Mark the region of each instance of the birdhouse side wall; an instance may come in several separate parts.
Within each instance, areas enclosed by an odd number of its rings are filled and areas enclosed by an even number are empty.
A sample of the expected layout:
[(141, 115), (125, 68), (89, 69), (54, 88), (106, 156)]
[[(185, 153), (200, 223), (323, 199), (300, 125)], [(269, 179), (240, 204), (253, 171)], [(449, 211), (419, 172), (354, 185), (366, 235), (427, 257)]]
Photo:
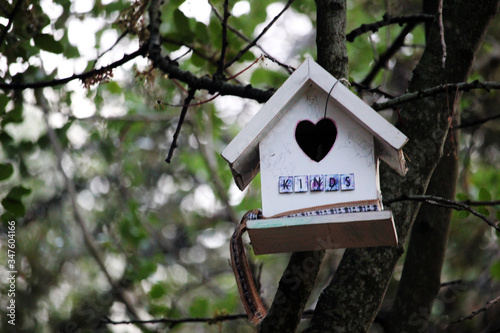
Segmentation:
[[(259, 145), (261, 177), (262, 205), (264, 215), (268, 217), (290, 211), (344, 203), (355, 206), (356, 202), (379, 199), (380, 193), (378, 182), (378, 160), (375, 155), (374, 137), (340, 107), (334, 100), (330, 99), (325, 113), (327, 94), (321, 89), (311, 83), (294, 103), (288, 105), (283, 117), (262, 140)], [(333, 144), (330, 143), (336, 132)]]

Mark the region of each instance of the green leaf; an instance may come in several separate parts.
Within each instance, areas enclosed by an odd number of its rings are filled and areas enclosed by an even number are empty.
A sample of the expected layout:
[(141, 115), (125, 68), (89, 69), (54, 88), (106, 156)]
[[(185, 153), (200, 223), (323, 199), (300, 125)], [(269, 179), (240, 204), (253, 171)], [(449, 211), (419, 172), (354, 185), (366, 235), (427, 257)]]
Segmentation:
[(162, 284), (158, 283), (154, 285), (153, 285), (149, 293), (149, 294), (152, 299), (156, 299), (160, 298), (166, 294), (166, 289)]
[(178, 9), (176, 9), (173, 14), (174, 23), (177, 31), (189, 30), (190, 28), (189, 23), (189, 19), (185, 16), (183, 12)]
[(281, 73), (274, 71), (269, 70), (262, 68), (257, 68), (253, 73), (250, 81), (252, 85), (258, 85), (268, 87), (273, 87), (277, 88), (281, 86), (285, 80), (286, 80), (287, 76)]
[(5, 198), (1, 202), (3, 207), (12, 214), (16, 216), (24, 216), (26, 211), (24, 204), (22, 202), (22, 197), (31, 193), (31, 190), (21, 186), (17, 186), (12, 188)]
[(461, 210), (456, 213), (458, 218), (463, 219), (467, 218), (470, 214), (470, 212), (465, 210)]
[(26, 188), (22, 186), (16, 186), (12, 188), (7, 196), (8, 197), (9, 197), (16, 200), (21, 200), (23, 196), (29, 195), (31, 192), (31, 190)]
[(63, 52), (63, 48), (61, 44), (54, 39), (52, 35), (46, 34), (39, 34), (34, 37), (34, 42), (37, 47), (44, 50), (52, 53), (59, 54)]
[(12, 110), (5, 114), (5, 115), (2, 121), (2, 125), (4, 125), (4, 126), (9, 123), (21, 123), (23, 120), (23, 109), (21, 105), (16, 105)]
[(192, 30), (191, 25), (190, 19), (183, 14), (179, 9), (176, 9), (173, 14), (173, 19), (175, 27), (176, 35), (176, 39), (180, 40), (190, 43), (194, 41), (195, 35)]
[(205, 298), (196, 298), (191, 304), (189, 308), (189, 312), (190, 316), (195, 317), (203, 317), (207, 316), (209, 303), (207, 299)]
[(207, 45), (210, 43), (209, 32), (208, 27), (204, 24), (200, 22), (196, 22), (195, 29), (196, 36), (196, 40), (203, 44)]
[(152, 316), (159, 316), (157, 317), (165, 316), (166, 313), (170, 313), (169, 314), (169, 317), (173, 317), (171, 313), (170, 308), (164, 305), (152, 304), (149, 311)]
[(486, 216), (489, 216), (489, 212), (487, 208), (483, 206), (481, 206), (477, 208), (477, 211), (482, 214)]
[(495, 279), (496, 280), (500, 280), (500, 261), (497, 261), (491, 265), (490, 269), (490, 273), (491, 277)]
[(492, 199), (490, 192), (486, 189), (485, 188), (481, 188), (479, 192), (479, 200), (482, 201), (491, 201)]
[(464, 201), (468, 200), (468, 198), (466, 194), (464, 193), (458, 193), (457, 196), (457, 200), (460, 201)]
[(195, 53), (193, 53), (190, 59), (192, 64), (199, 68), (203, 66), (206, 62), (206, 60), (202, 58)]
[(2, 181), (9, 178), (13, 173), (14, 169), (11, 163), (0, 163), (0, 181)]
[(139, 266), (137, 271), (138, 277), (137, 275), (138, 280), (143, 280), (145, 279), (157, 271), (157, 267), (156, 263), (149, 261), (143, 261)]
[(115, 94), (119, 94), (122, 92), (122, 88), (119, 86), (117, 82), (113, 81), (111, 81), (105, 85), (105, 87), (110, 93)]
[(8, 198), (4, 198), (2, 201), (2, 205), (4, 208), (15, 216), (24, 216), (26, 212), (26, 209), (24, 205), (21, 201), (13, 200), (12, 200)]
[(5, 109), (10, 99), (7, 95), (4, 94), (0, 94), (0, 115), (5, 113)]
[[(12, 137), (5, 132), (4, 131), (0, 131), (0, 142), (4, 150), (8, 151), (9, 146), (12, 145), (13, 141)], [(2, 123), (3, 125), (3, 122)]]

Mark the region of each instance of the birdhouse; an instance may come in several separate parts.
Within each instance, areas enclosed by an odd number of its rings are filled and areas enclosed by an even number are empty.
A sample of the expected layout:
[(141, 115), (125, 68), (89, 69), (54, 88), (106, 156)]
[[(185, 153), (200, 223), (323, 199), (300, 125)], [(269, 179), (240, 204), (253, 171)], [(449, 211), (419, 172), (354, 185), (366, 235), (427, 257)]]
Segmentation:
[(226, 148), (222, 153), (223, 158), (228, 162), (239, 190), (244, 190), (260, 171), (261, 175), (262, 211), (264, 218), (247, 222), (247, 228), (255, 254), (355, 247), (388, 246), (397, 245), (397, 236), (391, 211), (383, 209), (379, 179), (379, 158), (404, 177), (407, 170), (402, 150), (408, 138), (324, 69), (311, 59), (307, 59), (292, 74)]

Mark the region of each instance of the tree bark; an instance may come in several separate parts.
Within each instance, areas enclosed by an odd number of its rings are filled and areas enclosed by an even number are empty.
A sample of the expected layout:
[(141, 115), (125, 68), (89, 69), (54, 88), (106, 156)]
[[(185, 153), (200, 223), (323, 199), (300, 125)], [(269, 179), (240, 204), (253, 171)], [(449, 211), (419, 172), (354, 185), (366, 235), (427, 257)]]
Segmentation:
[[(403, 270), (395, 300), (388, 319), (385, 325), (386, 332), (391, 333), (406, 332), (422, 332), (426, 331), (427, 326), (434, 300), (439, 293), (441, 282), (441, 271), (444, 260), (449, 229), (452, 213), (451, 209), (430, 205), (423, 205), (420, 210), (413, 227), (407, 251)], [(427, 194), (454, 200), (458, 171), (458, 131), (450, 131), (444, 149), (444, 154), (434, 172), (427, 190)]]
[[(293, 253), (279, 283), (278, 288), (271, 307), (266, 317), (261, 324), (259, 332), (294, 332), (300, 322), (305, 305), (314, 286), (316, 279), (325, 251), (316, 251)], [(317, 60), (320, 65), (337, 78), (348, 78), (348, 62), (345, 33), (346, 23), (346, 0), (316, 0), (317, 12)]]
[(317, 56), (318, 63), (330, 73), (337, 78), (347, 78), (348, 74), (348, 59), (346, 43), (346, 0), (316, 0), (317, 22), (316, 32)]
[[(452, 215), (451, 209), (429, 205), (424, 205), (420, 210), (412, 229), (402, 274), (395, 299), (387, 318), (384, 322), (386, 332), (417, 331), (423, 331), (427, 329), (433, 303), (440, 290), (442, 265), (444, 261), (449, 227)], [(449, 131), (444, 149), (444, 153), (432, 176), (426, 193), (454, 200), (458, 173), (458, 148), (459, 130)], [(423, 0), (423, 12), (429, 14), (438, 14), (439, 0)], [(460, 117), (457, 109), (454, 126), (458, 125)], [(429, 35), (431, 25), (426, 23), (426, 37)], [(419, 290), (418, 294), (414, 290)]]
[[(346, 250), (338, 269), (328, 287), (322, 292), (307, 332), (364, 332), (368, 331), (380, 307), (395, 266), (402, 253), (406, 238), (421, 205), (415, 202), (405, 202), (391, 205), (399, 238), (399, 245), (395, 247), (387, 247), (352, 249)], [(483, 1), (480, 6), (474, 2), (454, 0), (445, 2), (444, 15), (445, 28), (444, 35), (447, 47), (446, 68), (442, 67), (443, 50), (438, 21), (432, 25), (427, 46), (410, 82), (409, 91), (416, 91), (442, 83), (466, 81), (475, 55), (490, 21), (498, 11), (498, 0)], [(402, 123), (397, 126), (408, 136), (409, 141), (404, 149), (409, 161), (409, 171), (404, 178), (398, 176), (394, 171), (383, 165), (381, 169), (381, 184), (384, 195), (393, 199), (404, 193), (411, 194), (425, 194), (432, 173), (441, 157), (444, 143), (449, 130), (457, 95), (456, 91), (449, 91), (448, 94), (424, 98), (407, 104), (401, 112)]]

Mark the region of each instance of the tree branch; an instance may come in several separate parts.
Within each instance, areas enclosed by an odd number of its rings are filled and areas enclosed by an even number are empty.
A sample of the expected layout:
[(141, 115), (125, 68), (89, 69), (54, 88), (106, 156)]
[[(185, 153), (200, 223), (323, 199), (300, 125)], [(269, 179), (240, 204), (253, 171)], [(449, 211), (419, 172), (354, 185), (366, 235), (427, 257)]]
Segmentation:
[(193, 89), (202, 90), (206, 90), (211, 94), (220, 93), (220, 95), (231, 95), (246, 98), (253, 99), (261, 103), (266, 102), (274, 93), (274, 89), (262, 90), (254, 88), (250, 85), (244, 86), (230, 84), (221, 80), (214, 80), (208, 76), (198, 77), (190, 72), (180, 69), (178, 64), (167, 57), (162, 56), (161, 49), (159, 27), (161, 23), (158, 0), (152, 0), (149, 10), (150, 22), (149, 28), (150, 32), (150, 38), (148, 43), (149, 53), (149, 58), (153, 63), (153, 67), (159, 68), (171, 79), (176, 79), (188, 84)]
[(108, 318), (103, 318), (102, 321), (105, 324), (119, 325), (124, 324), (154, 324), (161, 323), (168, 324), (170, 328), (172, 328), (180, 324), (187, 323), (202, 323), (213, 324), (225, 321), (235, 320), (242, 319), (247, 319), (247, 314), (236, 314), (234, 315), (225, 315), (210, 317), (179, 318), (165, 318), (146, 320), (138, 320), (118, 321), (114, 321)]
[[(441, 287), (441, 276), (442, 266), (445, 259), (446, 247), (453, 210), (435, 205), (423, 205), (419, 211), (411, 231), (410, 239), (405, 255), (404, 264), (396, 295), (387, 320), (384, 326), (385, 332), (390, 333), (425, 331), (427, 327), (434, 301), (438, 294)], [(455, 197), (458, 174), (458, 132), (449, 131), (443, 150), (443, 155), (434, 171), (426, 193), (435, 196), (451, 199)], [(417, 312), (419, 320), (412, 320)], [(415, 293), (415, 289), (421, 292)]]
[(442, 54), (441, 61), (443, 70), (445, 67), (446, 59), (447, 55), (447, 51), (444, 33), (443, 12), (443, 0), (438, 0), (438, 15), (440, 42), (441, 42)]
[(362, 86), (369, 86), (372, 81), (380, 70), (385, 67), (387, 63), (402, 46), (407, 35), (413, 30), (417, 23), (410, 23), (405, 26), (389, 48), (386, 51), (378, 60), (372, 68), (371, 70), (361, 83)]
[(459, 202), (470, 206), (493, 206), (500, 205), (500, 200), (486, 201), (477, 201), (466, 200)]
[(450, 323), (452, 324), (456, 324), (466, 320), (469, 320), (473, 318), (479, 314), (485, 311), (492, 306), (500, 302), (500, 296), (497, 297), (487, 302), (486, 303), (483, 307), (475, 311), (474, 311), (469, 315), (458, 319)]
[[(263, 53), (265, 57), (274, 62), (285, 69), (291, 74), (295, 69), (291, 66), (282, 63), (272, 56), (258, 44), (255, 44), (255, 47), (259, 48)], [(232, 32), (237, 36), (242, 39), (248, 43), (250, 43), (251, 39), (246, 36), (236, 29), (229, 24), (227, 24), (228, 29)], [(223, 18), (217, 10), (211, 1), (210, 0), (208, 1), (216, 17), (222, 22)]]
[(186, 115), (191, 101), (193, 100), (196, 90), (196, 89), (191, 88), (188, 92), (188, 94), (184, 101), (184, 104), (182, 108), (178, 124), (175, 132), (173, 136), (173, 140), (170, 147), (166, 161), (168, 163), (170, 163), (174, 151), (177, 146), (177, 139), (179, 134)]
[[(210, 325), (226, 321), (230, 321), (249, 318), (247, 314), (235, 314), (231, 315), (219, 315), (212, 317), (203, 317), (181, 318), (163, 318), (147, 320), (134, 320), (114, 321), (109, 318), (102, 318), (101, 322), (105, 324), (117, 325), (130, 324), (155, 324), (160, 323), (169, 324), (170, 328), (172, 328), (180, 324), (189, 323), (206, 323)], [(313, 312), (310, 310), (303, 312), (303, 318), (309, 318)]]
[(129, 30), (125, 30), (117, 39), (114, 44), (102, 53), (98, 55), (96, 59), (94, 61), (93, 68), (94, 68), (98, 60), (100, 59), (107, 53), (114, 49), (119, 43), (122, 39), (126, 37), (126, 36), (129, 32)]
[(431, 22), (435, 19), (435, 15), (423, 14), (419, 14), (404, 16), (392, 17), (387, 13), (383, 15), (383, 20), (368, 24), (364, 24), (348, 33), (346, 36), (346, 40), (349, 42), (353, 42), (355, 38), (369, 31), (373, 32), (377, 32), (380, 28), (388, 25), (396, 23), (400, 25), (407, 23), (416, 24), (424, 22)]
[(433, 195), (408, 195), (404, 194), (399, 197), (394, 199), (384, 200), (384, 204), (389, 205), (396, 202), (407, 201), (415, 201), (442, 207), (446, 208), (450, 208), (455, 210), (460, 211), (464, 210), (469, 212), (482, 220), (497, 231), (500, 232), (500, 228), (498, 225), (498, 221), (492, 222), (487, 217), (473, 209), (468, 205), (463, 202), (460, 202)]
[(222, 22), (222, 41), (220, 58), (218, 62), (218, 66), (217, 71), (214, 77), (218, 77), (222, 78), (225, 67), (225, 58), (226, 52), (228, 45), (227, 34), (228, 26), (227, 28), (228, 23), (228, 19), (230, 15), (229, 8), (228, 9), (229, 4), (229, 0), (225, 0), (224, 3), (223, 7), (224, 11), (224, 14)]
[(378, 87), (374, 87), (372, 88), (353, 81), (349, 83), (351, 84), (350, 85), (354, 87), (359, 91), (365, 91), (371, 93), (376, 93), (389, 99), (392, 99), (396, 97), (382, 90)]
[(456, 126), (453, 127), (454, 131), (456, 129), (460, 129), (470, 127), (481, 125), (491, 120), (494, 120), (500, 118), (500, 114), (496, 114), (491, 116), (476, 120), (468, 122), (462, 123), (460, 125)]
[(52, 87), (62, 85), (74, 80), (79, 79), (83, 81), (99, 74), (107, 72), (122, 65), (135, 58), (139, 56), (145, 56), (147, 49), (147, 45), (143, 45), (136, 51), (131, 54), (122, 56), (123, 58), (113, 63), (103, 67), (80, 74), (76, 74), (66, 78), (60, 79), (56, 79), (49, 81), (45, 81), (29, 83), (10, 83), (0, 82), (0, 89), (7, 90), (15, 90), (34, 89), (48, 87)]
[(483, 89), (488, 91), (500, 89), (500, 81), (487, 81), (481, 82), (477, 80), (471, 82), (449, 83), (418, 91), (405, 94), (385, 102), (372, 104), (372, 108), (378, 111), (385, 109), (392, 108), (421, 98), (433, 96), (453, 90), (460, 91), (468, 91), (474, 89)]
[(280, 13), (274, 17), (271, 21), (254, 40), (251, 41), (246, 47), (239, 51), (237, 55), (230, 61), (226, 63), (225, 68), (229, 67), (230, 66), (235, 62), (239, 60), (251, 47), (255, 46), (257, 42), (269, 29), (279, 18), (290, 6), (294, 1), (295, 0), (289, 0)]

